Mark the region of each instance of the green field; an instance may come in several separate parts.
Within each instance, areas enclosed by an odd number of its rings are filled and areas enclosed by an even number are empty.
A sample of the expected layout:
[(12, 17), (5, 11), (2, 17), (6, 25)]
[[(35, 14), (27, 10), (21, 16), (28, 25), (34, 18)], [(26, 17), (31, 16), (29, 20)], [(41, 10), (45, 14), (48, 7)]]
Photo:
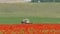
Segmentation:
[(29, 18), (32, 23), (60, 23), (60, 3), (54, 3), (56, 2), (51, 3), (53, 2), (49, 3), (48, 2), (46, 3), (0, 3), (0, 24), (17, 24), (21, 23), (21, 21), (22, 19), (27, 17), (28, 18)]

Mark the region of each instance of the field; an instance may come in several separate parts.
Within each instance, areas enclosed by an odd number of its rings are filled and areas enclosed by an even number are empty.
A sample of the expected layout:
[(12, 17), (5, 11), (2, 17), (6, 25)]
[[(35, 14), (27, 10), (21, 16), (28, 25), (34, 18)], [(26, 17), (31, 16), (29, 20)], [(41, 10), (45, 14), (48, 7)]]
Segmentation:
[(38, 24), (45, 23), (60, 23), (60, 3), (54, 3), (56, 2), (51, 3), (53, 2), (49, 3), (47, 2), (45, 3), (0, 3), (0, 24), (17, 24), (21, 23), (21, 21), (22, 19), (27, 17), (28, 18), (29, 18), (32, 23), (40, 23)]
[(60, 24), (3, 24), (1, 25), (0, 23), (0, 34), (60, 34)]

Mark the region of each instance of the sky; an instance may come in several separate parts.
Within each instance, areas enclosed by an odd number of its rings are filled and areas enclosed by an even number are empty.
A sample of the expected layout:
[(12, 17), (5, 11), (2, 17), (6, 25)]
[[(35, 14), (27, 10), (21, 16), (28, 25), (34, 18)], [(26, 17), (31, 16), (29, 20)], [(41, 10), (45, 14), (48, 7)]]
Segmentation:
[(30, 0), (23, 0), (26, 1), (32, 1)]

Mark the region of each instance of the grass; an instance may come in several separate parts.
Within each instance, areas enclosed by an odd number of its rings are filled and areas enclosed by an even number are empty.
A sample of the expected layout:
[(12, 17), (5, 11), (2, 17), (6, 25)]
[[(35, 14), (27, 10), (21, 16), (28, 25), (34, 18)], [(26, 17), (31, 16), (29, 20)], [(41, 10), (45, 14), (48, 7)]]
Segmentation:
[[(60, 18), (46, 18), (34, 17), (28, 17), (32, 23), (37, 23), (35, 24), (40, 23), (53, 23), (51, 24), (55, 23), (59, 23), (60, 22)], [(22, 19), (26, 17), (8, 17), (10, 18), (4, 17), (0, 17), (0, 24), (16, 24), (20, 24)], [(2, 22), (3, 23), (1, 23), (1, 22)]]
[(60, 23), (60, 3), (54, 3), (56, 2), (47, 3), (49, 2), (45, 3), (0, 3), (0, 24), (16, 24), (20, 23), (23, 18), (27, 17), (32, 21), (30, 22), (37, 23)]

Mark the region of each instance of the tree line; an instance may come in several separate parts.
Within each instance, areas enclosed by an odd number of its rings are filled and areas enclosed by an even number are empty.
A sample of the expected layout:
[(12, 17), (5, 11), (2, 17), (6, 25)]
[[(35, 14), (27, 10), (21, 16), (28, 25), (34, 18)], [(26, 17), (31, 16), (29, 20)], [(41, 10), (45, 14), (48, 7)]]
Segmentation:
[(31, 0), (31, 2), (60, 2), (60, 0)]

